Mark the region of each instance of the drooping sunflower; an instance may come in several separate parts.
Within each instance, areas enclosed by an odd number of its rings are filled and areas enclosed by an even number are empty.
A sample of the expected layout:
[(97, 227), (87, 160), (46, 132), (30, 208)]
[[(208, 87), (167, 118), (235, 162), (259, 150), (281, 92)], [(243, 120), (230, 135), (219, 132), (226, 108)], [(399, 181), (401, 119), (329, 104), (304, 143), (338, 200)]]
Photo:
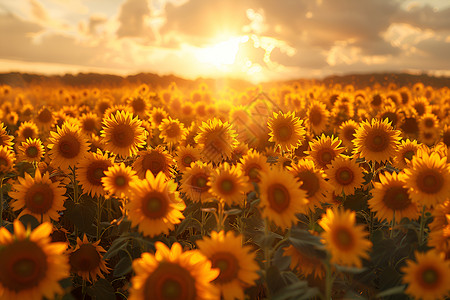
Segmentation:
[(111, 166), (104, 172), (104, 176), (100, 179), (103, 185), (105, 191), (120, 197), (125, 196), (130, 196), (130, 183), (137, 181), (138, 177), (135, 171), (129, 166), (125, 166), (124, 162), (119, 164), (115, 164)]
[(48, 152), (52, 161), (51, 162), (55, 167), (59, 167), (62, 169), (67, 169), (68, 167), (77, 165), (80, 160), (87, 154), (89, 147), (87, 139), (82, 134), (78, 126), (70, 122), (65, 122), (61, 127), (57, 127), (57, 132), (51, 131), (49, 139), (50, 144), (47, 147), (51, 150)]
[(330, 114), (326, 107), (327, 106), (323, 103), (318, 101), (313, 101), (310, 105), (307, 112), (308, 124), (312, 132), (317, 135), (323, 132), (327, 126), (329, 115)]
[(324, 230), (321, 236), (327, 250), (331, 255), (331, 262), (334, 263), (345, 266), (354, 266), (360, 268), (362, 265), (361, 258), (369, 259), (368, 252), (372, 246), (372, 244), (367, 238), (368, 233), (364, 231), (364, 226), (355, 223), (355, 211), (338, 209), (334, 209), (327, 209), (326, 214), (324, 214), (318, 223)]
[(395, 213), (396, 222), (399, 223), (404, 218), (408, 218), (411, 220), (416, 220), (419, 216), (419, 211), (417, 203), (413, 202), (410, 197), (406, 186), (405, 175), (402, 173), (392, 173), (386, 172), (383, 174), (379, 174), (380, 182), (374, 182), (374, 188), (372, 191), (373, 198), (369, 199), (368, 202), (370, 209), (376, 213), (376, 217), (381, 221), (385, 219), (389, 222), (392, 222)]
[(332, 160), (339, 155), (344, 151), (344, 147), (340, 147), (341, 141), (337, 138), (326, 136), (323, 134), (318, 138), (310, 142), (310, 148), (311, 150), (307, 152), (313, 160), (317, 167), (322, 169), (326, 169), (327, 165), (331, 164)]
[(208, 164), (198, 161), (194, 163), (191, 163), (190, 167), (186, 168), (182, 175), (181, 182), (180, 191), (186, 194), (192, 201), (197, 202), (205, 202), (212, 198), (213, 196), (210, 191), (209, 182), (212, 170)]
[(270, 167), (267, 161), (267, 157), (252, 149), (247, 152), (240, 160), (240, 164), (238, 164), (242, 171), (244, 175), (248, 176), (250, 182), (256, 183), (260, 182), (260, 173), (264, 173), (268, 171)]
[(109, 269), (107, 266), (102, 254), (107, 251), (101, 246), (99, 246), (100, 240), (96, 242), (92, 243), (88, 241), (85, 233), (82, 240), (77, 236), (77, 243), (75, 248), (71, 249), (69, 253), (69, 263), (71, 268), (71, 272), (77, 274), (85, 280), (89, 282), (94, 282), (99, 278), (105, 278), (103, 273), (109, 273)]
[(175, 225), (181, 222), (184, 217), (182, 213), (186, 206), (176, 190), (177, 185), (174, 181), (170, 180), (161, 172), (155, 177), (149, 170), (144, 179), (130, 183), (131, 191), (131, 196), (126, 206), (132, 226), (138, 226), (139, 230), (146, 236), (152, 237), (163, 233), (168, 234), (170, 230), (173, 230)]
[(60, 216), (58, 212), (65, 210), (64, 203), (66, 197), (64, 196), (66, 189), (60, 186), (58, 182), (52, 182), (49, 177), (49, 173), (45, 173), (41, 175), (40, 169), (36, 169), (36, 173), (33, 179), (28, 173), (25, 173), (25, 178), (18, 177), (19, 183), (13, 185), (13, 191), (9, 192), (11, 198), (16, 199), (11, 204), (12, 210), (17, 211), (24, 208), (17, 218), (27, 214), (34, 216), (37, 220), (41, 220), (45, 222), (50, 222), (50, 219), (58, 221)]
[(350, 195), (354, 194), (355, 190), (361, 186), (363, 182), (363, 170), (355, 160), (348, 157), (341, 156), (335, 158), (332, 162), (330, 167), (325, 171), (329, 180), (329, 182), (333, 188), (337, 195), (343, 193), (346, 195)]
[(411, 198), (416, 203), (427, 206), (433, 206), (444, 202), (450, 194), (450, 167), (447, 163), (447, 158), (445, 157), (441, 158), (438, 153), (434, 152), (430, 154), (423, 152), (421, 156), (414, 156), (409, 167), (403, 171), (406, 173), (406, 185), (409, 190)]
[(198, 129), (198, 133), (194, 140), (198, 145), (202, 155), (203, 156), (210, 161), (214, 163), (218, 163), (231, 157), (233, 149), (238, 145), (237, 135), (229, 122), (223, 122), (219, 119), (215, 118), (214, 119), (210, 119), (206, 122), (202, 122), (202, 125)]
[(5, 123), (0, 123), (0, 146), (5, 146), (11, 148), (12, 148), (13, 144), (14, 144), (13, 141), (14, 137), (8, 134), (6, 127), (4, 124)]
[(296, 117), (294, 112), (290, 112), (285, 114), (281, 112), (277, 113), (274, 112), (272, 116), (268, 118), (269, 137), (270, 135), (269, 141), (275, 143), (276, 147), (281, 149), (283, 151), (289, 151), (294, 149), (301, 145), (305, 137), (306, 132), (304, 126), (302, 125), (303, 121), (298, 117)]
[(52, 299), (58, 294), (62, 294), (63, 290), (60, 285), (59, 281), (69, 276), (69, 271), (68, 258), (64, 253), (68, 244), (60, 242), (51, 243), (50, 234), (52, 230), (52, 225), (46, 222), (40, 225), (31, 232), (26, 230), (20, 221), (17, 218), (14, 222), (14, 236), (4, 227), (0, 227), (0, 294), (2, 299), (23, 299), (38, 300), (43, 298)]
[(152, 172), (155, 177), (159, 172), (164, 172), (165, 176), (170, 177), (175, 163), (173, 157), (164, 149), (160, 145), (158, 147), (140, 151), (137, 153), (138, 157), (132, 166), (133, 168), (141, 179), (145, 177), (146, 173), (148, 170)]
[(414, 155), (418, 152), (419, 146), (416, 140), (412, 140), (407, 139), (406, 141), (402, 140), (401, 143), (396, 150), (396, 153), (393, 159), (393, 162), (394, 166), (402, 170), (402, 169), (407, 168)]
[(319, 258), (312, 256), (307, 253), (304, 253), (296, 248), (292, 245), (288, 245), (290, 246), (283, 248), (283, 256), (287, 256), (291, 258), (290, 268), (293, 270), (298, 270), (302, 275), (306, 277), (312, 274), (315, 278), (322, 279), (325, 274), (325, 268), (322, 262)]
[[(18, 143), (26, 140), (30, 138), (35, 139), (39, 137), (39, 130), (37, 126), (34, 122), (30, 121), (26, 121), (22, 123), (21, 123), (16, 133), (17, 139), (16, 143)], [(0, 136), (2, 135), (0, 132)]]
[(201, 159), (201, 155), (199, 150), (196, 148), (189, 145), (185, 146), (179, 146), (176, 151), (176, 154), (175, 159), (178, 169), (182, 172), (183, 172), (190, 166), (192, 162), (195, 162)]
[(245, 195), (245, 194), (249, 189), (249, 178), (243, 174), (240, 168), (234, 165), (231, 165), (226, 162), (211, 172), (208, 183), (207, 183), (210, 188), (211, 193), (221, 201), (222, 201), (229, 205), (237, 204), (242, 205)]
[(371, 122), (365, 121), (361, 122), (360, 125), (355, 134), (355, 139), (353, 140), (354, 146), (354, 151), (355, 155), (366, 158), (366, 160), (378, 162), (383, 162), (388, 160), (395, 155), (395, 151), (400, 139), (400, 131), (393, 129), (387, 119), (380, 121), (376, 119), (372, 119)]
[(306, 204), (308, 203), (306, 190), (301, 189), (301, 183), (297, 181), (293, 174), (282, 169), (274, 168), (262, 174), (260, 183), (261, 213), (263, 217), (273, 222), (278, 226), (285, 229), (290, 227), (298, 221), (296, 214), (306, 212)]
[(139, 148), (144, 146), (147, 138), (147, 132), (142, 126), (141, 122), (137, 116), (133, 117), (132, 113), (125, 111), (118, 111), (117, 113), (105, 116), (102, 123), (103, 124), (101, 132), (102, 141), (104, 145), (104, 149), (110, 151), (120, 157), (127, 157), (136, 154)]
[(183, 123), (182, 123), (177, 119), (173, 119), (169, 116), (168, 118), (163, 119), (161, 123), (158, 127), (160, 133), (159, 137), (162, 138), (165, 143), (170, 144), (178, 143), (179, 142), (185, 138), (188, 132), (189, 131), (185, 128)]
[(128, 299), (133, 300), (142, 300), (146, 299), (163, 300), (213, 300), (220, 299), (220, 291), (211, 283), (219, 274), (219, 270), (211, 268), (211, 262), (197, 250), (193, 250), (182, 252), (182, 246), (178, 243), (174, 243), (170, 249), (165, 245), (159, 241), (155, 243), (156, 251), (155, 255), (148, 253), (143, 253), (141, 257), (133, 261), (133, 269), (136, 275), (131, 280), (132, 285)]
[(106, 192), (102, 184), (102, 178), (105, 177), (105, 173), (113, 164), (112, 159), (108, 158), (108, 154), (102, 154), (100, 150), (99, 152), (95, 153), (89, 152), (83, 160), (79, 165), (78, 170), (78, 179), (80, 183), (84, 193), (91, 195), (93, 197), (105, 195)]
[(211, 231), (211, 237), (206, 237), (196, 242), (201, 253), (207, 257), (212, 262), (212, 267), (220, 270), (219, 276), (212, 283), (219, 288), (224, 300), (244, 299), (244, 289), (255, 284), (255, 280), (259, 277), (258, 273), (259, 267), (255, 260), (255, 254), (250, 246), (242, 245), (242, 235), (235, 236), (234, 232), (230, 231), (226, 233), (222, 231), (219, 232)]
[(7, 146), (1, 145), (0, 148), (0, 173), (5, 173), (9, 172), (13, 168), (15, 160), (15, 156), (14, 153), (11, 148)]
[(21, 143), (22, 144), (18, 146), (18, 158), (20, 161), (35, 162), (39, 162), (44, 156), (44, 147), (40, 139), (36, 139), (28, 138), (27, 140)]
[(305, 190), (308, 201), (306, 205), (312, 212), (316, 207), (322, 208), (322, 203), (326, 202), (326, 193), (333, 190), (333, 188), (328, 181), (325, 180), (327, 176), (325, 172), (321, 169), (317, 169), (313, 161), (308, 159), (303, 159), (298, 162), (299, 163), (293, 164), (286, 169), (290, 171), (301, 184), (300, 188)]
[(443, 253), (438, 253), (434, 251), (429, 251), (425, 253), (415, 252), (416, 261), (408, 260), (407, 259), (406, 266), (401, 269), (405, 273), (403, 277), (403, 282), (408, 285), (405, 292), (415, 298), (425, 300), (444, 299), (449, 295), (450, 289), (450, 261), (445, 259)]
[(355, 137), (354, 134), (356, 133), (356, 129), (358, 129), (359, 125), (358, 123), (352, 120), (348, 120), (344, 122), (339, 126), (338, 135), (338, 136), (342, 141), (343, 144), (350, 152), (353, 148), (353, 141)]

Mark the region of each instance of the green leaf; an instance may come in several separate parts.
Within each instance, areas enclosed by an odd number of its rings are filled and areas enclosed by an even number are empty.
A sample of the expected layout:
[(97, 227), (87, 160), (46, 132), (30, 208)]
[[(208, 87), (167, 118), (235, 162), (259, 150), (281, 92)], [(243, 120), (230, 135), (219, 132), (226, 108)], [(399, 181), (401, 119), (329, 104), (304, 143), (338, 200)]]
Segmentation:
[(358, 274), (363, 272), (367, 270), (367, 268), (364, 268), (350, 267), (338, 265), (334, 265), (339, 272), (347, 273), (352, 274)]
[(96, 228), (93, 223), (96, 223), (96, 204), (91, 198), (83, 197), (79, 199), (83, 202), (78, 203), (74, 203), (71, 199), (66, 200), (64, 205), (67, 209), (63, 212), (67, 217), (81, 232), (86, 233), (92, 235), (96, 235)]
[(99, 279), (90, 287), (87, 290), (88, 295), (97, 300), (106, 300), (115, 299), (115, 291), (110, 282), (104, 279)]
[(125, 254), (124, 257), (122, 257), (116, 265), (115, 264), (113, 275), (115, 277), (120, 277), (125, 275), (132, 271), (132, 262), (129, 256)]
[(402, 294), (404, 291), (406, 287), (406, 285), (400, 285), (402, 286), (397, 286), (386, 290), (376, 295), (376, 298), (380, 298), (389, 296), (393, 295)]
[(114, 240), (113, 242), (107, 251), (104, 256), (104, 259), (108, 259), (115, 256), (119, 253), (119, 251), (124, 249), (126, 248), (128, 244), (128, 240), (132, 238), (131, 237), (127, 235), (127, 236), (120, 237)]
[(34, 216), (27, 214), (28, 215), (23, 215), (19, 220), (22, 222), (26, 229), (29, 225), (31, 228), (31, 230), (33, 230), (40, 225), (40, 223)]
[(238, 215), (242, 213), (242, 210), (240, 209), (232, 209), (224, 211), (224, 214), (229, 215)]
[(276, 293), (283, 288), (286, 284), (279, 270), (276, 266), (270, 266), (268, 270), (267, 271), (267, 284), (270, 291), (270, 294), (274, 294)]

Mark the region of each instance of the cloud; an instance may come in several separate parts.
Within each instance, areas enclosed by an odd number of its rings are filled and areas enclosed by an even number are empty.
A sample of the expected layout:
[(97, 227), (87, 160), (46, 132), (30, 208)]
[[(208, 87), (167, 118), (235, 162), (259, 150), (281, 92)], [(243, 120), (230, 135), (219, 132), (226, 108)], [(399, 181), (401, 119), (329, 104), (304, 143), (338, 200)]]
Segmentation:
[(446, 31), (450, 30), (450, 7), (440, 10), (436, 10), (428, 4), (421, 6), (415, 6), (408, 10), (404, 10), (399, 12), (394, 16), (393, 22), (404, 23), (409, 24), (422, 29), (430, 29), (436, 31)]
[(120, 25), (117, 31), (117, 35), (119, 38), (128, 37), (145, 37), (154, 36), (150, 26), (147, 24), (146, 19), (150, 17), (150, 11), (149, 6), (147, 0), (126, 0), (120, 8), (118, 19)]
[(49, 16), (48, 16), (47, 12), (40, 2), (39, 2), (36, 0), (30, 0), (32, 15), (39, 20), (45, 22), (49, 20)]

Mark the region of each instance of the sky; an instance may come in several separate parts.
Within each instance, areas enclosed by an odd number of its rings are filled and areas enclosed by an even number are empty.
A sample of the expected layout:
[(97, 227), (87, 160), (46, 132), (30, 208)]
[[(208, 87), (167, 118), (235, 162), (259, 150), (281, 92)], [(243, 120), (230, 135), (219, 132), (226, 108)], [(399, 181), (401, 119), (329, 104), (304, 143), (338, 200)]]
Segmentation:
[(230, 77), (246, 79), (255, 82), (304, 78), (320, 78), (331, 75), (379, 72), (408, 72), (450, 76), (450, 0), (204, 0), (0, 0), (0, 72), (16, 71), (47, 74), (94, 72), (122, 75), (150, 72), (165, 75), (171, 74), (190, 79), (201, 77)]

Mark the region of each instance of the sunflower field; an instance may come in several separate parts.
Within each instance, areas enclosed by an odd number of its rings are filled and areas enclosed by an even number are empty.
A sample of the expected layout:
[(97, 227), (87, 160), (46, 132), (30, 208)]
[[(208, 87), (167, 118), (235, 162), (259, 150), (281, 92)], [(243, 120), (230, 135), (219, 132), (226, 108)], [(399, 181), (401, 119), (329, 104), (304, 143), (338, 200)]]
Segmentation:
[(349, 85), (296, 83), (267, 87), (256, 86), (239, 91), (229, 88), (216, 91), (204, 83), (190, 89), (171, 84), (164, 88), (152, 88), (146, 84), (111, 87), (80, 88), (58, 85), (0, 86), (0, 299), (173, 299), (444, 299), (450, 296), (450, 90), (417, 83), (407, 86), (373, 84), (362, 89)]

